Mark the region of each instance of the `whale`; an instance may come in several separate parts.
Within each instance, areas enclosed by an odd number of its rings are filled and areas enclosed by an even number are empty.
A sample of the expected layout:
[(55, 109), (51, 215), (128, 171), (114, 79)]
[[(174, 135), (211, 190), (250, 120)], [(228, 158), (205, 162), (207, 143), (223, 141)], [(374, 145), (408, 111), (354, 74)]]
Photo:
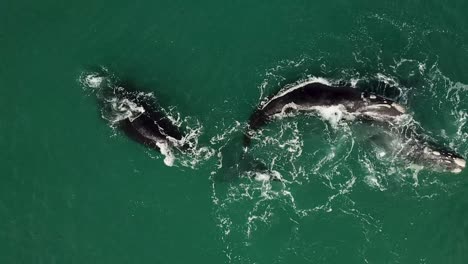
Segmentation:
[(466, 165), (466, 160), (460, 155), (454, 151), (444, 146), (440, 146), (440, 145), (432, 141), (427, 141), (419, 139), (413, 139), (408, 142), (408, 144), (399, 150), (401, 151), (405, 156), (414, 163), (436, 171), (442, 172), (446, 171), (451, 172), (456, 174), (460, 173), (465, 169)]
[(102, 99), (102, 116), (106, 119), (110, 121), (112, 125), (122, 131), (126, 136), (134, 141), (154, 150), (161, 152), (167, 158), (163, 161), (169, 166), (173, 165), (173, 148), (182, 150), (186, 147), (179, 143), (183, 138), (183, 134), (175, 123), (164, 113), (162, 108), (157, 104), (152, 94), (146, 94), (140, 91), (128, 88), (123, 85), (117, 85), (110, 90)]
[(402, 132), (389, 130), (380, 131), (375, 126), (371, 128), (378, 132), (367, 139), (368, 141), (381, 150), (378, 156), (383, 157), (387, 153), (394, 157), (403, 156), (405, 160), (411, 163), (410, 165), (415, 165), (430, 169), (434, 171), (455, 173), (456, 174), (462, 172), (466, 166), (466, 160), (459, 154), (453, 150), (435, 141), (413, 127), (412, 128), (404, 127)]
[(356, 119), (386, 122), (393, 122), (406, 113), (405, 108), (391, 99), (376, 94), (371, 92), (364, 92), (349, 86), (334, 86), (315, 81), (311, 81), (296, 85), (283, 91), (272, 97), (256, 109), (249, 119), (248, 128), (244, 140), (246, 146), (250, 145), (250, 139), (254, 132), (273, 120), (278, 117), (293, 115), (303, 113), (317, 113), (331, 107), (335, 107), (338, 110), (345, 113), (344, 119), (352, 120)]
[(165, 156), (164, 163), (169, 166), (172, 166), (174, 161), (174, 150), (186, 151), (187, 147), (183, 142), (184, 135), (175, 122), (167, 116), (165, 111), (158, 103), (155, 97), (152, 93), (148, 93), (136, 88), (130, 81), (121, 81), (115, 78), (105, 71), (88, 75), (83, 78), (83, 82), (88, 88), (92, 88), (96, 94), (101, 111), (101, 117), (109, 122), (111, 126), (121, 132), (132, 140), (150, 149), (160, 152)]
[[(277, 118), (306, 113), (322, 113), (328, 109), (333, 108), (338, 111), (331, 111), (332, 114), (344, 113), (343, 118), (347, 120), (359, 120), (391, 130), (398, 125), (403, 116), (407, 116), (407, 111), (402, 105), (391, 99), (372, 92), (362, 91), (351, 86), (339, 85), (334, 86), (329, 84), (314, 80), (302, 83), (283, 90), (270, 98), (258, 107), (250, 117), (247, 130), (244, 134), (244, 146), (248, 147), (255, 132)], [(403, 154), (406, 158), (414, 163), (438, 171), (448, 171), (454, 173), (460, 173), (466, 166), (466, 160), (454, 151), (425, 138), (422, 134), (411, 129), (406, 129), (404, 133), (393, 131), (393, 138), (404, 142), (398, 152)], [(396, 143), (388, 138), (387, 147), (389, 142)]]
[[(115, 100), (106, 101), (111, 104), (111, 111), (115, 111), (114, 114), (125, 112), (124, 118), (118, 120), (114, 123), (129, 137), (140, 143), (149, 147), (157, 149), (159, 148), (158, 143), (164, 142), (171, 138), (177, 140), (182, 140), (182, 134), (174, 123), (156, 107), (147, 101), (147, 99), (139, 99), (135, 93), (131, 92), (126, 92), (119, 95), (115, 94)], [(124, 88), (118, 87), (119, 91)]]
[(288, 89), (274, 96), (257, 109), (250, 118), (249, 123), (249, 127), (255, 131), (279, 115), (294, 112), (299, 113), (320, 111), (324, 107), (337, 106), (351, 114), (351, 118), (356, 117), (373, 120), (393, 120), (406, 112), (404, 107), (393, 100), (370, 92), (362, 92), (355, 88), (347, 86), (332, 86), (318, 82), (306, 82)]

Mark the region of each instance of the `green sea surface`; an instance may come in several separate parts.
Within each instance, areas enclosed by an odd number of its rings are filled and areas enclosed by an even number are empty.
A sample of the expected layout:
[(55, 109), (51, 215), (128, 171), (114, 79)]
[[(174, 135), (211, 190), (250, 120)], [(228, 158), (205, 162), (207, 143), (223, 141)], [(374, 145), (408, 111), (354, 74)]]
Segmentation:
[[(372, 130), (371, 125), (358, 129), (346, 123), (333, 126), (317, 117), (286, 118), (268, 126), (260, 137), (254, 140), (248, 154), (282, 175), (285, 183), (252, 180), (242, 168), (242, 134), (250, 115), (263, 98), (296, 81), (316, 77), (332, 81), (377, 80), (391, 84), (401, 92), (400, 101), (430, 137), (468, 157), (468, 2), (463, 0), (349, 1), (340, 0), (242, 1), (120, 1), (23, 1), (1, 0), (0, 8), (0, 263), (332, 263), (468, 263), (468, 170), (455, 174), (409, 168), (394, 158), (380, 159), (360, 131)], [(143, 90), (153, 92), (161, 105), (180, 117), (185, 131), (195, 131), (200, 155), (180, 155), (172, 168), (164, 164), (162, 155), (137, 144), (111, 128), (102, 118), (93, 93), (83, 87), (81, 78), (97, 67), (104, 67), (121, 79), (130, 80)]]

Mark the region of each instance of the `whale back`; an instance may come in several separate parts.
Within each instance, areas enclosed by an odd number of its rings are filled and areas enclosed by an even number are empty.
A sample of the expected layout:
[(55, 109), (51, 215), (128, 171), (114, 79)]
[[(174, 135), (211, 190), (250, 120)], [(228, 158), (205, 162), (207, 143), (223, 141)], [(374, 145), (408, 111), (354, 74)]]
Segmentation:
[(127, 82), (116, 85), (111, 85), (105, 90), (101, 92), (100, 96), (102, 107), (102, 116), (109, 121), (125, 134), (129, 138), (137, 142), (153, 149), (159, 150), (157, 143), (169, 142), (171, 138), (175, 140), (180, 140), (184, 137), (178, 126), (169, 119), (152, 94), (143, 92), (135, 89), (134, 86)]
[(276, 115), (289, 112), (287, 111), (306, 112), (318, 111), (317, 108), (331, 106), (343, 106), (346, 111), (350, 113), (355, 113), (360, 119), (374, 121), (386, 121), (402, 115), (404, 112), (404, 108), (388, 98), (371, 93), (359, 90), (350, 86), (332, 86), (318, 82), (314, 82), (292, 87), (284, 91), (281, 91), (255, 110), (249, 120), (249, 128), (246, 133), (244, 139), (245, 145), (249, 145), (251, 137), (255, 131), (265, 125)]

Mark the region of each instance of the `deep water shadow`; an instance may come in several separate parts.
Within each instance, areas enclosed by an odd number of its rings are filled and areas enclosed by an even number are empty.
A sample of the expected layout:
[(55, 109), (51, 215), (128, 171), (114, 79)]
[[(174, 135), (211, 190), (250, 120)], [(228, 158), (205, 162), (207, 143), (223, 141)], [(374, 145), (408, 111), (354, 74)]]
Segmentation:
[(253, 173), (258, 172), (263, 172), (268, 171), (268, 167), (263, 163), (255, 158), (249, 153), (248, 149), (243, 146), (243, 140), (244, 134), (240, 134), (233, 137), (224, 145), (220, 151), (221, 157), (219, 165), (219, 169), (214, 176), (214, 180), (217, 182), (229, 182), (236, 181), (244, 177), (251, 177)]

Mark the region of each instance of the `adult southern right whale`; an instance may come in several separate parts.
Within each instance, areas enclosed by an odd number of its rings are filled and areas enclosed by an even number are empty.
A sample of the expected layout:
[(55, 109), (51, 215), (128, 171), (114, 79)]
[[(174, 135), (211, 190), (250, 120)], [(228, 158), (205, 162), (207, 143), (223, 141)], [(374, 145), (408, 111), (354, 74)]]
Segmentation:
[[(338, 117), (341, 118), (351, 120), (355, 119), (373, 121), (377, 121), (385, 126), (392, 125), (396, 125), (400, 119), (405, 113), (405, 108), (391, 99), (369, 92), (364, 92), (349, 86), (335, 86), (315, 80), (298, 84), (279, 93), (271, 98), (259, 107), (255, 111), (250, 118), (249, 123), (249, 127), (244, 136), (244, 145), (248, 146), (255, 131), (265, 125), (276, 117), (282, 117), (286, 114), (309, 113), (313, 113), (320, 112), (326, 115), (342, 115)], [(402, 136), (406, 143), (400, 152), (407, 153), (407, 157), (416, 163), (430, 167), (455, 173), (459, 173), (466, 167), (466, 161), (459, 155), (453, 151), (432, 142), (424, 140), (418, 133), (412, 132)]]
[(393, 121), (405, 113), (405, 109), (394, 101), (388, 98), (368, 92), (362, 92), (352, 87), (346, 86), (333, 86), (315, 80), (303, 83), (292, 87), (274, 96), (257, 109), (250, 118), (249, 123), (250, 132), (258, 129), (278, 116), (280, 117), (284, 114), (294, 112), (299, 113), (318, 112), (330, 107), (334, 107), (346, 114), (343, 118), (348, 119), (359, 118), (380, 121)]

